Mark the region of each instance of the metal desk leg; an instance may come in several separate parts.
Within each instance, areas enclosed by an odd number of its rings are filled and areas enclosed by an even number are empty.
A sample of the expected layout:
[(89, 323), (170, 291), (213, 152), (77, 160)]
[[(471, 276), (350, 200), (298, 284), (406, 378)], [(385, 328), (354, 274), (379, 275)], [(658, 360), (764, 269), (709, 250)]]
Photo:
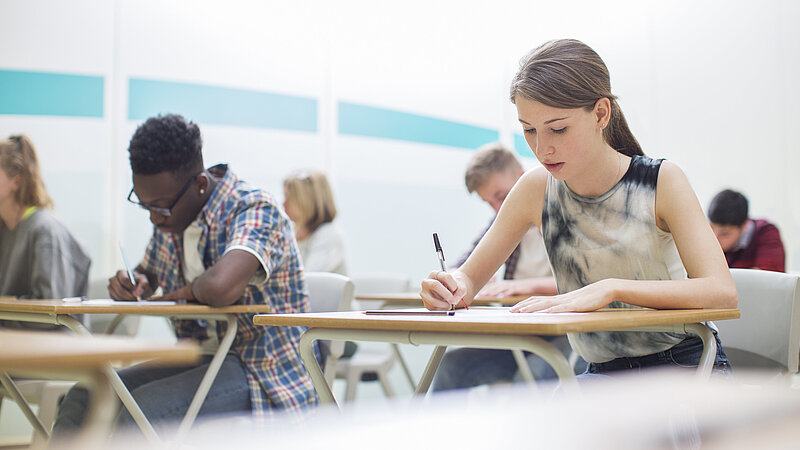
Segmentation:
[(696, 374), (698, 379), (705, 380), (709, 379), (713, 369), (716, 357), (717, 349), (716, 341), (710, 328), (702, 323), (686, 323), (667, 326), (644, 327), (622, 330), (628, 332), (664, 332), (687, 333), (697, 335), (702, 341), (704, 346), (702, 354), (698, 365)]
[(299, 349), (301, 358), (309, 374), (322, 404), (330, 403), (337, 404), (330, 387), (327, 382), (316, 358), (313, 344), (316, 340), (325, 338), (318, 336), (328, 330), (316, 328), (312, 328), (305, 331), (302, 336), (299, 343)]
[(416, 384), (405, 360), (400, 352), (399, 347), (396, 343), (391, 343), (391, 347), (398, 361), (409, 384), (412, 389), (416, 389)]
[(82, 428), (77, 437), (80, 447), (75, 448), (99, 449), (103, 448), (110, 431), (117, 411), (116, 396), (112, 387), (107, 378), (105, 371), (97, 371), (91, 378), (91, 398), (87, 417)]
[(176, 438), (179, 443), (187, 435), (200, 409), (235, 338), (238, 328), (238, 324), (234, 315), (228, 315), (216, 319), (224, 319), (227, 324), (225, 334), (205, 374), (179, 427)]
[(45, 440), (49, 440), (49, 432), (40, 420), (38, 416), (34, 414), (29, 404), (8, 374), (4, 372), (0, 372), (0, 381), (7, 392), (8, 396), (12, 398), (17, 404), (33, 427), (35, 431), (41, 435)]
[(565, 391), (575, 393), (580, 391), (572, 368), (563, 353), (549, 342), (537, 336), (497, 335), (437, 332), (414, 332), (398, 330), (362, 330), (311, 328), (304, 333), (300, 341), (300, 351), (301, 357), (310, 375), (322, 403), (336, 403), (334, 398), (313, 353), (313, 341), (318, 339), (368, 341), (406, 343), (414, 345), (428, 344), (437, 346), (417, 389), (417, 393), (427, 392), (434, 373), (440, 362), (446, 346), (453, 345), (481, 348), (508, 349), (518, 349), (531, 352), (541, 357), (553, 367)]
[[(109, 364), (104, 370), (105, 374), (108, 379), (110, 384), (124, 406), (129, 412), (136, 423), (150, 442), (160, 444), (161, 441), (153, 427), (140, 408), (123, 382), (114, 368)], [(90, 336), (91, 334), (82, 323), (71, 316), (67, 315), (59, 315), (57, 318), (57, 323), (62, 324), (80, 335)]]
[(525, 381), (532, 384), (535, 384), (535, 380), (525, 357), (524, 353), (521, 350), (515, 349), (512, 352), (518, 366), (518, 368), (523, 379)]
[(709, 379), (713, 369), (716, 357), (717, 349), (717, 345), (712, 330), (702, 323), (685, 324), (686, 331), (695, 334), (700, 337), (704, 345), (703, 351), (698, 365), (697, 374), (696, 374), (699, 379), (705, 380)]
[(104, 332), (104, 334), (110, 335), (113, 334), (116, 329), (121, 323), (124, 319), (125, 315), (121, 314), (117, 314), (112, 320), (109, 324)]
[(416, 395), (424, 394), (428, 392), (436, 371), (438, 369), (447, 347), (438, 344), (434, 349), (423, 373), (420, 379), (420, 381), (415, 391)]
[(579, 392), (573, 369), (561, 351), (549, 342), (537, 336), (529, 335), (501, 335), (458, 333), (426, 332), (409, 332), (409, 339), (413, 345), (427, 344), (438, 345), (454, 345), (468, 347), (496, 349), (516, 349), (520, 351), (528, 351), (535, 354), (543, 359), (552, 366), (558, 377), (561, 384), (567, 392)]

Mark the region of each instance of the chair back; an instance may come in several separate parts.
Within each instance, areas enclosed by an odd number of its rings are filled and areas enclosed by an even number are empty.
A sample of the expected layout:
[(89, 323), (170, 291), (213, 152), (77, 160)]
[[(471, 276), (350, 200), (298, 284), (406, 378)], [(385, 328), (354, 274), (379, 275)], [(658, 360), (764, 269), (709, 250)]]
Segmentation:
[(716, 322), (723, 345), (734, 369), (739, 367), (780, 368), (791, 374), (798, 373), (798, 358), (800, 354), (800, 277), (789, 274), (751, 269), (730, 269), (737, 288), (739, 298), (738, 307), (741, 312), (741, 319)]
[[(411, 290), (411, 280), (408, 274), (388, 272), (376, 272), (356, 275), (352, 277), (353, 282), (355, 286), (355, 295), (363, 294), (403, 293)], [(376, 309), (380, 307), (382, 302), (378, 301), (360, 300), (356, 302), (357, 304), (357, 309)]]
[[(311, 312), (330, 312), (350, 310), (353, 299), (354, 286), (350, 278), (339, 274), (326, 272), (306, 272), (305, 277), (308, 290)], [(337, 363), (344, 351), (344, 341), (333, 341), (321, 340), (317, 341), (319, 352), (319, 363), (323, 371), (326, 380), (330, 386), (335, 376)]]
[(306, 283), (309, 293), (310, 308), (312, 312), (322, 312), (343, 311), (350, 310), (354, 291), (354, 285), (350, 278), (336, 273), (320, 272), (305, 272)]

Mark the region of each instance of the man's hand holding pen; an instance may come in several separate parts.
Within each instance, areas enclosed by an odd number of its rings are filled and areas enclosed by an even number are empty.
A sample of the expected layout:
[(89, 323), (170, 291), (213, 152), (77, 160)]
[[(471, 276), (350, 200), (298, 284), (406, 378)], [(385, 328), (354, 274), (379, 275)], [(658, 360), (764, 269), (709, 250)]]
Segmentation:
[[(152, 289), (146, 276), (143, 274), (136, 272), (129, 273), (127, 270), (119, 270), (116, 274), (109, 279), (108, 289), (109, 295), (113, 300), (130, 301), (135, 301), (139, 299), (149, 297), (152, 293)], [(131, 281), (131, 274), (136, 284)]]

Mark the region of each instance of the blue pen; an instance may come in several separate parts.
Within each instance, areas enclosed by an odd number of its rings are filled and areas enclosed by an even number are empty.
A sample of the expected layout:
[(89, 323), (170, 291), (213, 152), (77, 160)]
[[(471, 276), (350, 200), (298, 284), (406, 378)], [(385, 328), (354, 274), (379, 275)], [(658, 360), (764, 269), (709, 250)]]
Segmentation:
[[(130, 280), (135, 289), (137, 283), (136, 282), (132, 271), (129, 264), (121, 241), (118, 242), (124, 266), (127, 272)], [(136, 299), (137, 301), (141, 301), (141, 297), (137, 294)]]

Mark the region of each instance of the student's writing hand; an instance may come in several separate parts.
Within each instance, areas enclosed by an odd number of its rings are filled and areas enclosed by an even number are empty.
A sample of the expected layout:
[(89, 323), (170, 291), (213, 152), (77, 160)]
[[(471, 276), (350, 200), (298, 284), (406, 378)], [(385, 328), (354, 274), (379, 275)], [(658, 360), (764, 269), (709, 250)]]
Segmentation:
[(109, 278), (108, 291), (111, 298), (115, 300), (130, 301), (134, 301), (138, 298), (147, 297), (152, 294), (152, 289), (146, 276), (137, 272), (132, 272), (136, 282), (136, 286), (133, 285), (128, 275), (128, 272), (124, 270), (119, 270), (115, 275)]
[(511, 308), (511, 312), (519, 312), (523, 313), (532, 312), (580, 312), (593, 311), (606, 306), (614, 300), (614, 291), (612, 287), (612, 280), (601, 280), (571, 292), (559, 295), (551, 296), (539, 296), (531, 297), (518, 303)]
[(464, 305), (464, 297), (467, 292), (468, 280), (458, 271), (452, 272), (434, 271), (429, 274), (428, 278), (422, 281), (422, 288), (420, 293), (425, 307), (431, 310), (445, 310), (450, 309), (451, 305)]

